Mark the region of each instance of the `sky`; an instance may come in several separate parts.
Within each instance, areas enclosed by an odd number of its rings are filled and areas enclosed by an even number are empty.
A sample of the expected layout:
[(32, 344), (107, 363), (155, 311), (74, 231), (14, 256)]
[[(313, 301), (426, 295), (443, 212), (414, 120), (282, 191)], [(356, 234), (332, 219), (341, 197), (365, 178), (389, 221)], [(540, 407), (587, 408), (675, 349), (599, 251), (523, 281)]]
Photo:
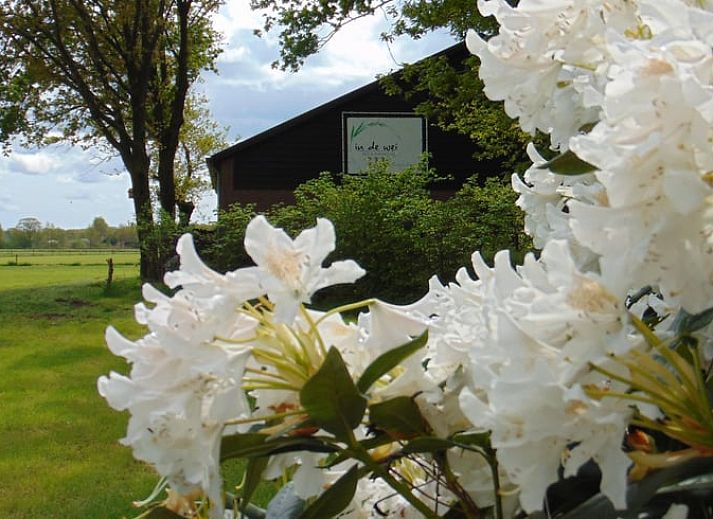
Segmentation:
[[(388, 45), (378, 39), (387, 26), (383, 17), (378, 15), (356, 21), (335, 35), (319, 53), (309, 58), (301, 70), (295, 73), (281, 72), (270, 67), (280, 54), (277, 33), (260, 38), (254, 36), (253, 30), (262, 27), (260, 14), (249, 9), (249, 0), (228, 0), (214, 18), (215, 27), (224, 35), (224, 51), (217, 61), (218, 73), (204, 73), (196, 87), (207, 96), (214, 119), (223, 126), (229, 127), (229, 139), (234, 142), (248, 138), (374, 80), (377, 75), (397, 70), (400, 63), (414, 62), (453, 44), (454, 40), (445, 33), (436, 33), (416, 41), (404, 37)], [(35, 217), (43, 223), (67, 229), (87, 227), (99, 215), (113, 226), (133, 222), (133, 207), (128, 195), (130, 180), (119, 158), (106, 155), (106, 149), (84, 149), (63, 145), (55, 145), (39, 149), (23, 149), (16, 146), (9, 156), (0, 156), (0, 224), (3, 229), (13, 228), (22, 217)], [(211, 192), (200, 205), (195, 219), (205, 222), (215, 220), (216, 197)]]

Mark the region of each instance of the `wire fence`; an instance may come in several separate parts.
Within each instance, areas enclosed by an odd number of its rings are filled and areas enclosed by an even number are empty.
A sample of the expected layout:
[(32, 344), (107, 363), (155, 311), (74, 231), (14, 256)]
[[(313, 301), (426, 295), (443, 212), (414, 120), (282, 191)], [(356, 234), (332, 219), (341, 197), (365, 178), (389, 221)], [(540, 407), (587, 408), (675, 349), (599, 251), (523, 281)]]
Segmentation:
[(106, 264), (110, 258), (114, 265), (138, 265), (140, 255), (138, 249), (0, 249), (0, 266), (24, 266), (57, 265), (79, 266), (88, 265)]

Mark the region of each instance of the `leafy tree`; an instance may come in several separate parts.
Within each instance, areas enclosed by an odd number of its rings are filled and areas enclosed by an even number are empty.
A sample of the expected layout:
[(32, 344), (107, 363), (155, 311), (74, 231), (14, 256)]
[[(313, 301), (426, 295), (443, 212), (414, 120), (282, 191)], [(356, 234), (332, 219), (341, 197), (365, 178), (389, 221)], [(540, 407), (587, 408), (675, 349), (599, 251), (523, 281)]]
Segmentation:
[[(497, 27), (494, 19), (484, 18), (480, 15), (475, 2), (468, 0), (416, 0), (404, 3), (393, 0), (360, 0), (353, 3), (335, 0), (306, 0), (296, 3), (291, 0), (251, 0), (252, 9), (265, 10), (263, 14), (265, 32), (279, 27), (279, 40), (281, 45), (280, 60), (272, 65), (285, 69), (298, 70), (307, 57), (319, 51), (339, 30), (353, 21), (379, 12), (385, 14), (390, 21), (390, 29), (381, 36), (387, 41), (404, 34), (416, 39), (436, 29), (447, 28), (454, 37), (462, 40), (468, 29), (474, 29), (486, 35), (493, 34)], [(261, 35), (262, 31), (258, 29), (257, 34)]]
[(90, 241), (91, 246), (95, 247), (99, 245), (104, 242), (107, 238), (109, 234), (109, 225), (103, 217), (99, 216), (95, 217), (91, 225), (87, 230), (88, 237)]
[(42, 228), (41, 221), (34, 217), (24, 217), (19, 220), (14, 229), (14, 239), (16, 248), (33, 248), (37, 245), (39, 234)]
[(416, 111), (427, 116), (429, 120), (445, 131), (455, 131), (468, 137), (476, 143), (475, 160), (486, 166), (486, 170), (499, 170), (507, 176), (514, 171), (523, 171), (530, 163), (525, 150), (532, 137), (521, 130), (516, 122), (505, 114), (501, 103), (492, 102), (482, 93), (483, 85), (478, 76), (478, 58), (470, 55), (460, 62), (452, 62), (444, 54), (412, 64), (405, 65), (399, 74), (384, 76), (381, 84), (388, 94), (417, 99)]
[(2, 225), (0, 225), (0, 249), (4, 248), (5, 241), (4, 236), (4, 232), (2, 228)]
[(54, 248), (64, 247), (65, 243), (65, 238), (66, 232), (62, 229), (57, 227), (51, 223), (47, 223), (40, 232), (40, 237), (39, 239), (41, 247)]
[[(151, 143), (158, 151), (157, 174), (161, 209), (168, 215), (175, 216), (176, 197), (173, 171), (187, 93), (201, 70), (212, 67), (219, 52), (219, 37), (211, 27), (210, 16), (221, 5), (221, 0), (44, 0), (8, 0), (0, 3), (0, 139), (7, 147), (13, 137), (21, 136), (24, 144), (42, 145), (59, 140), (87, 145), (102, 143), (119, 154), (131, 178), (134, 207), (140, 241), (151, 234), (154, 224), (149, 180)], [(141, 272), (143, 279), (160, 278), (162, 259), (153, 251), (142, 245)]]
[[(189, 225), (192, 214), (200, 198), (211, 189), (209, 174), (205, 158), (228, 146), (228, 128), (223, 127), (214, 120), (207, 106), (207, 99), (203, 96), (192, 93), (187, 99), (184, 111), (184, 123), (179, 134), (179, 147), (174, 162), (175, 191), (179, 222), (181, 228)], [(154, 156), (158, 155), (158, 150), (153, 149)], [(157, 171), (154, 171), (154, 178), (158, 178)]]
[(119, 248), (134, 248), (138, 246), (138, 241), (136, 225), (132, 224), (128, 224), (124, 225), (120, 225), (115, 228), (111, 228), (110, 233), (110, 237), (109, 239), (111, 244)]

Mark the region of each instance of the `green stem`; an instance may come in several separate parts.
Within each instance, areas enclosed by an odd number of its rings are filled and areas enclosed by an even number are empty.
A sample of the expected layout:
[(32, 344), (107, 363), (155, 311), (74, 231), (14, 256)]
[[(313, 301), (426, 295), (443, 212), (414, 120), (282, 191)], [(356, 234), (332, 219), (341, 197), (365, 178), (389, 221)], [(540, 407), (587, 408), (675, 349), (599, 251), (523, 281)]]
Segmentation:
[(256, 336), (245, 339), (232, 339), (220, 336), (215, 336), (213, 341), (218, 341), (230, 344), (234, 344), (239, 345), (247, 344), (255, 342), (258, 338)]
[(502, 499), (500, 493), (500, 486), (498, 466), (497, 459), (493, 456), (484, 456), (491, 469), (495, 502), (494, 510), (495, 512), (495, 519), (504, 519), (502, 504)]
[(696, 410), (700, 412), (698, 418), (701, 425), (705, 424), (709, 432), (713, 429), (713, 416), (711, 413), (711, 407), (709, 403), (705, 381), (703, 378), (703, 368), (701, 364), (698, 350), (694, 348), (691, 348), (691, 353), (694, 363), (694, 373), (696, 378), (695, 383), (697, 405)]
[(476, 446), (459, 443), (454, 442), (454, 446), (472, 452), (477, 453), (483, 457), (490, 467), (492, 476), (495, 501), (494, 512), (494, 519), (504, 519), (503, 512), (501, 495), (500, 494), (500, 485), (498, 468), (498, 464), (494, 452), (491, 448), (487, 450)]
[(317, 325), (310, 315), (308, 310), (306, 309), (304, 305), (299, 305), (304, 318), (308, 324), (312, 333), (313, 333), (317, 340), (322, 358), (325, 358), (327, 354), (327, 349), (319, 331)]
[(304, 415), (305, 411), (302, 409), (297, 410), (280, 413), (277, 413), (270, 415), (240, 419), (235, 419), (226, 421), (224, 425), (231, 425), (244, 424), (258, 422), (264, 422), (268, 421), (282, 418), (297, 415)]
[[(663, 403), (670, 408), (674, 409), (685, 410), (679, 403), (674, 400), (672, 400), (661, 394), (655, 392), (650, 389), (624, 377), (615, 374), (597, 365), (590, 363), (590, 367), (595, 371), (606, 376), (611, 379), (619, 381), (629, 386), (634, 389), (638, 389), (651, 397), (659, 400), (659, 404)], [(627, 399), (635, 400), (637, 398), (633, 398), (627, 395)], [(608, 393), (609, 396), (614, 395), (613, 391)]]
[(387, 469), (373, 459), (366, 449), (361, 446), (354, 436), (353, 431), (349, 431), (348, 443), (350, 452), (376, 475), (383, 479), (392, 488), (402, 496), (427, 519), (439, 519), (438, 515), (412, 493), (409, 487), (392, 476)]
[(464, 513), (467, 519), (480, 519), (484, 518), (483, 513), (466, 490), (462, 487), (453, 473), (450, 467), (447, 459), (447, 455), (444, 453), (434, 457), (444, 476), (448, 489), (452, 491), (458, 498), (464, 507)]
[(376, 302), (376, 299), (368, 299), (359, 302), (345, 305), (334, 308), (330, 310), (322, 316), (316, 321), (315, 325), (319, 325), (322, 321), (334, 314), (339, 313), (345, 312), (362, 308), (370, 305)]

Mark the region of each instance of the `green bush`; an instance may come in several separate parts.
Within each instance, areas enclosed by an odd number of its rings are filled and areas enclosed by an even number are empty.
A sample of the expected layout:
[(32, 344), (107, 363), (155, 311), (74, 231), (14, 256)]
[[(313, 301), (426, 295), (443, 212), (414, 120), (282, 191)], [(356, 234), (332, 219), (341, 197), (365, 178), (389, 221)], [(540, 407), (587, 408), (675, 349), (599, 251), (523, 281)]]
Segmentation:
[(252, 218), (256, 215), (255, 206), (251, 204), (247, 205), (234, 204), (226, 211), (220, 211), (218, 221), (215, 225), (214, 230), (210, 236), (205, 231), (201, 236), (201, 240), (196, 240), (196, 248), (211, 267), (222, 272), (250, 265), (252, 261), (245, 251), (243, 246), (246, 226)]
[[(295, 193), (295, 205), (276, 205), (265, 213), (271, 223), (286, 230), (293, 237), (305, 228), (313, 226), (319, 216), (333, 221), (337, 235), (337, 248), (329, 260), (355, 259), (368, 273), (353, 286), (329, 289), (320, 297), (333, 298), (377, 297), (394, 302), (412, 301), (426, 292), (429, 278), (435, 274), (445, 281), (451, 280), (459, 266), (469, 265), (472, 252), (479, 249), (489, 261), (498, 249), (512, 249), (514, 258), (519, 258), (530, 246), (529, 239), (520, 232), (523, 226), (521, 213), (515, 205), (516, 195), (508, 185), (494, 179), (481, 186), (470, 180), (448, 201), (436, 201), (431, 198), (428, 188), (439, 180), (434, 173), (421, 166), (413, 167), (399, 173), (389, 172), (386, 163), (375, 163), (365, 175), (333, 175), (326, 173), (299, 186)], [(251, 264), (242, 247), (246, 223), (255, 215), (255, 207), (235, 205), (221, 213), (212, 242), (201, 251), (211, 266), (223, 271)]]

